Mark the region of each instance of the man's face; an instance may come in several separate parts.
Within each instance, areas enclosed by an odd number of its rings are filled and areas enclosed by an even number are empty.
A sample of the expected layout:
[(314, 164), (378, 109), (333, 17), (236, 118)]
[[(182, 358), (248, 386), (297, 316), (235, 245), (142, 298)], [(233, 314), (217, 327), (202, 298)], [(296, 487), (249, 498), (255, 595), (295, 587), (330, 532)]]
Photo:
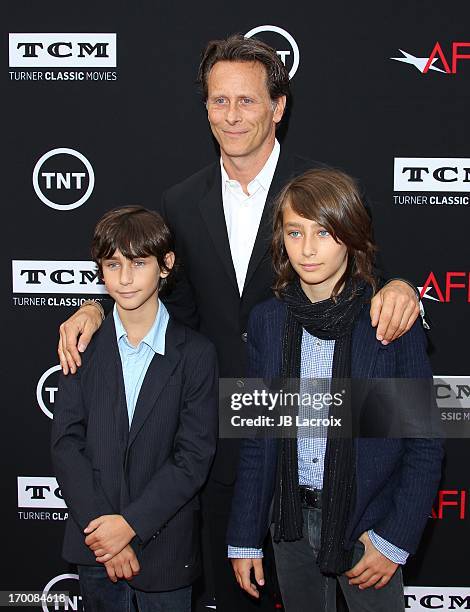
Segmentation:
[(245, 157), (255, 154), (262, 154), (265, 149), (268, 156), (274, 143), (276, 124), (281, 120), (285, 105), (285, 96), (278, 99), (274, 106), (268, 91), (266, 69), (260, 62), (219, 61), (215, 64), (208, 75), (208, 92), (207, 103), (208, 117), (212, 132), (220, 146), (222, 153), (229, 157)]

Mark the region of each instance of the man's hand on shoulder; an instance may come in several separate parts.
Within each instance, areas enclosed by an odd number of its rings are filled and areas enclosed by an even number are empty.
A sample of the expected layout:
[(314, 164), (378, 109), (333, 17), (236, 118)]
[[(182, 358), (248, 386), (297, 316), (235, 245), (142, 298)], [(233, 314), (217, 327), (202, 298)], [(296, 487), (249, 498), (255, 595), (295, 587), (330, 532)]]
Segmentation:
[(359, 540), (364, 544), (365, 548), (364, 554), (357, 564), (344, 574), (349, 578), (349, 585), (357, 585), (360, 590), (368, 588), (372, 586), (376, 589), (383, 588), (391, 579), (398, 567), (398, 564), (393, 562), (384, 555), (373, 545), (367, 532), (360, 536)]
[(63, 372), (66, 376), (70, 371), (73, 375), (81, 364), (80, 352), (84, 352), (94, 334), (99, 328), (102, 322), (102, 318), (99, 308), (93, 305), (88, 305), (82, 307), (78, 310), (66, 321), (60, 325), (60, 336), (58, 346), (58, 355)]
[(124, 549), (104, 564), (109, 578), (114, 583), (121, 579), (131, 580), (136, 575), (140, 572), (140, 566), (134, 551), (130, 545), (127, 545)]
[(231, 559), (232, 566), (235, 574), (236, 579), (240, 587), (250, 595), (256, 598), (259, 598), (259, 592), (257, 586), (251, 582), (251, 578), (250, 576), (251, 570), (253, 567), (256, 583), (260, 586), (264, 585), (263, 558), (248, 559), (244, 558), (239, 558), (237, 559)]
[(412, 326), (419, 314), (419, 302), (415, 291), (412, 286), (405, 282), (400, 280), (392, 280), (385, 285), (373, 298), (371, 304), (370, 313), (372, 326), (377, 328), (376, 338), (384, 344), (388, 344), (410, 330)]
[(116, 515), (103, 515), (91, 521), (83, 532), (86, 534), (85, 543), (94, 553), (97, 561), (103, 563), (108, 561), (121, 551), (133, 538), (136, 534), (132, 528), (122, 515), (114, 514)]

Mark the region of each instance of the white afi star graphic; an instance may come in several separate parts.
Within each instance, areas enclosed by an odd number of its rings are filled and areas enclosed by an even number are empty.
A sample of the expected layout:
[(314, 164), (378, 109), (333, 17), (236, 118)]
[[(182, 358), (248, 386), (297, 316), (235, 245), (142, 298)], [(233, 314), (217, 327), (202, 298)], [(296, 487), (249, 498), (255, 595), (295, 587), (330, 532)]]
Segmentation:
[[(399, 50), (403, 55), (404, 57), (395, 58), (390, 58), (390, 59), (410, 64), (415, 66), (422, 74), (429, 59), (428, 57), (421, 58), (417, 57), (400, 49)], [(437, 57), (432, 60), (429, 70), (434, 70), (443, 73), (447, 72), (446, 71), (436, 67), (435, 68), (434, 64), (438, 59)]]
[[(422, 299), (425, 298), (436, 301), (440, 301), (438, 298), (434, 297), (431, 295), (429, 295), (429, 291), (433, 290), (431, 286), (428, 286), (425, 291), (423, 295), (422, 294)], [(418, 290), (420, 294), (420, 296), (423, 289), (423, 286), (419, 287), (417, 287)]]

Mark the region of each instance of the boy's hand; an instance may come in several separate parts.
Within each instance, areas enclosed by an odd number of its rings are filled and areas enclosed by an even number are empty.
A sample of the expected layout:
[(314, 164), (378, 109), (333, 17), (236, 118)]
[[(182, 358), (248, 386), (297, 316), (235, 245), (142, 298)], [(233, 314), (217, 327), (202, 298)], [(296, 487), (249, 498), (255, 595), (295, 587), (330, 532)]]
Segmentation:
[(78, 310), (66, 321), (61, 324), (59, 329), (60, 335), (58, 346), (58, 355), (63, 372), (66, 376), (70, 372), (74, 374), (77, 368), (81, 366), (81, 361), (80, 352), (84, 352), (94, 334), (100, 326), (102, 322), (100, 311), (94, 305), (87, 305)]
[(250, 576), (251, 568), (253, 568), (256, 582), (260, 586), (264, 586), (263, 559), (261, 558), (245, 559), (241, 558), (239, 559), (231, 559), (232, 566), (235, 574), (236, 579), (240, 587), (250, 595), (256, 598), (259, 598), (259, 592), (255, 584), (251, 583)]
[(130, 545), (126, 545), (124, 549), (104, 564), (109, 578), (114, 584), (119, 579), (131, 580), (134, 576), (138, 574), (140, 570), (140, 566), (134, 551)]
[(367, 532), (364, 532), (359, 539), (365, 545), (365, 551), (363, 556), (357, 564), (345, 574), (349, 579), (349, 585), (357, 585), (360, 590), (368, 588), (374, 585), (375, 589), (383, 588), (390, 580), (398, 567), (398, 564), (391, 561), (375, 548), (371, 541)]
[(122, 550), (132, 539), (136, 535), (133, 529), (121, 515), (103, 515), (91, 521), (85, 529), (83, 533), (88, 534), (85, 540), (86, 545), (94, 552), (97, 561), (103, 563), (108, 561)]
[(377, 327), (376, 338), (385, 345), (401, 336), (405, 333), (409, 331), (419, 314), (419, 303), (416, 293), (412, 287), (403, 281), (395, 280), (388, 283), (374, 296), (371, 302), (370, 314), (372, 327)]

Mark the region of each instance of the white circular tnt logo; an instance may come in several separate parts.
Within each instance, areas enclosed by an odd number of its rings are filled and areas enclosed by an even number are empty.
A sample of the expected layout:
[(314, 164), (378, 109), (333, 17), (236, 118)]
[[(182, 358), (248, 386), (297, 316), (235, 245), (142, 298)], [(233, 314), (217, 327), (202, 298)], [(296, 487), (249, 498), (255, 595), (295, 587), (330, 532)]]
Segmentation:
[(68, 148), (56, 148), (42, 155), (35, 165), (33, 172), (33, 186), (37, 196), (46, 205), (57, 210), (73, 210), (86, 202), (93, 191), (95, 180), (93, 168), (87, 158), (78, 151)]
[(298, 69), (300, 60), (300, 53), (298, 45), (292, 35), (284, 29), (277, 26), (269, 25), (262, 25), (254, 28), (245, 34), (246, 39), (254, 36), (258, 37), (258, 34), (264, 33), (268, 36), (259, 37), (265, 42), (274, 48), (284, 64), (289, 71), (289, 77), (292, 79)]
[(57, 365), (50, 368), (42, 374), (37, 384), (36, 395), (38, 403), (42, 411), (48, 418), (53, 419), (53, 412), (56, 394), (58, 390), (58, 381), (59, 373), (61, 369), (61, 365)]
[(59, 601), (55, 604), (54, 602), (49, 603), (43, 602), (42, 607), (43, 612), (49, 612), (57, 610), (78, 610), (82, 611), (84, 610), (78, 584), (79, 578), (78, 574), (67, 573), (65, 574), (61, 574), (51, 579), (44, 588), (43, 595), (45, 596), (51, 591), (64, 591), (69, 593), (65, 601)]

